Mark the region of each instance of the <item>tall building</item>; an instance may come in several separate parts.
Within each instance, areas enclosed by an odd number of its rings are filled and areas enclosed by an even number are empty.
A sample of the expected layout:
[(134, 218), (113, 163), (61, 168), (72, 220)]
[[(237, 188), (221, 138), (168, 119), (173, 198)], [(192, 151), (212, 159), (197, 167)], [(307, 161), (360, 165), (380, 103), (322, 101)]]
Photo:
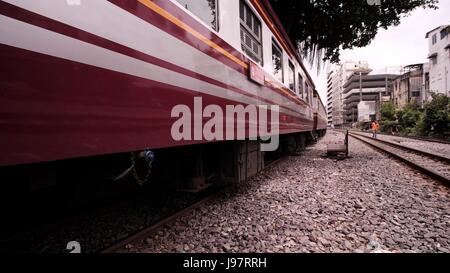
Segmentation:
[(366, 122), (378, 117), (376, 116), (380, 104), (385, 101), (389, 101), (391, 98), (391, 86), (394, 79), (399, 76), (396, 74), (386, 74), (366, 75), (358, 73), (354, 73), (347, 81), (344, 87), (343, 93), (344, 107), (344, 123), (348, 125), (358, 122)]
[(426, 37), (429, 41), (429, 53), (428, 57), (430, 60), (429, 75), (430, 79), (430, 91), (448, 95), (450, 95), (450, 34), (450, 25), (444, 25), (436, 28), (427, 33)]
[(333, 108), (332, 103), (333, 103), (332, 99), (333, 93), (333, 77), (334, 71), (332, 70), (327, 72), (327, 116), (328, 124), (329, 126), (333, 124)]
[(429, 74), (428, 63), (425, 64), (415, 64), (404, 67), (401, 72), (401, 75), (396, 78), (393, 83), (393, 91), (392, 98), (393, 96), (393, 101), (397, 107), (401, 109), (405, 107), (409, 103), (414, 103), (422, 107), (424, 103), (428, 101), (429, 95)]
[(360, 72), (364, 74), (370, 73), (369, 64), (365, 61), (347, 61), (337, 65), (328, 71), (327, 80), (327, 100), (328, 124), (331, 125), (332, 124), (337, 127), (341, 127), (345, 123), (344, 116), (344, 109), (343, 96), (344, 86), (350, 76), (354, 74)]

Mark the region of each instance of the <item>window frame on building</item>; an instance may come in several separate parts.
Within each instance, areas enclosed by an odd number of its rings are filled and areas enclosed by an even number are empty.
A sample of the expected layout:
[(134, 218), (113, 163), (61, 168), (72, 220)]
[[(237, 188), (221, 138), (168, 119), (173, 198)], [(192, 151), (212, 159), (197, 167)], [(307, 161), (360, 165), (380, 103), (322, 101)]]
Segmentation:
[(435, 57), (432, 57), (431, 60), (432, 65), (437, 65), (438, 64), (438, 60), (436, 55)]
[[(243, 0), (239, 0), (239, 7), (240, 29), (241, 50), (251, 59), (262, 66), (264, 65), (263, 56), (262, 29), (262, 23), (250, 6)], [(251, 45), (246, 44), (250, 40)], [(257, 50), (258, 51), (254, 50), (256, 45)]]
[(436, 33), (432, 35), (432, 45), (435, 45), (437, 42), (437, 33)]

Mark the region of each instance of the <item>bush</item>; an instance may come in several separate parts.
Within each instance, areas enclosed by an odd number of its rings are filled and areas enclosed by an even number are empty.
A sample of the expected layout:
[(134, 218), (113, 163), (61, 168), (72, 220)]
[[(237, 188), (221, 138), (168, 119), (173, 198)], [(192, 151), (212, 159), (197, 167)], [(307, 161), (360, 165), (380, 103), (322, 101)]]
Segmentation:
[(422, 136), (427, 136), (428, 134), (425, 123), (424, 118), (425, 114), (423, 112), (420, 117), (416, 125), (415, 131), (417, 135)]
[(408, 104), (403, 110), (399, 110), (397, 113), (398, 123), (401, 131), (406, 134), (413, 134), (415, 131), (416, 126), (421, 117), (421, 113), (419, 108), (417, 105), (413, 104)]
[(381, 116), (381, 120), (384, 121), (395, 121), (396, 119), (396, 110), (395, 106), (392, 102), (388, 102), (383, 104), (382, 105), (380, 110)]
[(397, 131), (398, 123), (396, 120), (396, 110), (395, 106), (392, 102), (383, 103), (380, 109), (381, 118), (380, 125), (380, 130), (383, 132), (389, 133), (393, 134), (392, 133)]
[(431, 102), (425, 104), (423, 110), (414, 104), (408, 104), (404, 109), (396, 111), (395, 106), (392, 102), (383, 104), (380, 110), (381, 115), (381, 119), (380, 123), (381, 131), (389, 133), (400, 132), (409, 135), (421, 135), (425, 136), (434, 135), (442, 135), (450, 130), (450, 97), (442, 94), (432, 94), (433, 98)]
[(371, 129), (371, 122), (359, 122), (356, 126), (356, 128), (362, 131), (367, 131)]
[(393, 133), (398, 132), (398, 122), (396, 121), (390, 121), (382, 120), (380, 123), (380, 130), (383, 132), (393, 134)]
[(430, 135), (443, 135), (444, 133), (449, 131), (450, 125), (450, 97), (442, 94), (432, 94), (433, 100), (425, 105), (425, 109), (424, 113), (423, 120), (420, 125), (422, 133)]

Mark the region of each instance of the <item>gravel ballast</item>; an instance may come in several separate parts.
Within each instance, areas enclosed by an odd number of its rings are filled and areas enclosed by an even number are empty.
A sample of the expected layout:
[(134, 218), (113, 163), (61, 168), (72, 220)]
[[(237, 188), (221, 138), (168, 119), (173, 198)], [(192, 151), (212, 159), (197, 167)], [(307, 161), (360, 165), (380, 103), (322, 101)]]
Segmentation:
[(328, 132), (327, 136), (311, 147), (302, 156), (290, 158), (266, 170), (235, 189), (184, 216), (150, 237), (130, 244), (119, 252), (170, 253), (234, 253), (241, 252), (274, 253), (344, 252), (450, 252), (450, 190), (439, 183), (422, 175), (403, 164), (373, 150), (355, 139), (350, 139), (350, 158), (342, 161), (324, 158), (327, 144), (343, 142), (343, 134), (335, 132)]

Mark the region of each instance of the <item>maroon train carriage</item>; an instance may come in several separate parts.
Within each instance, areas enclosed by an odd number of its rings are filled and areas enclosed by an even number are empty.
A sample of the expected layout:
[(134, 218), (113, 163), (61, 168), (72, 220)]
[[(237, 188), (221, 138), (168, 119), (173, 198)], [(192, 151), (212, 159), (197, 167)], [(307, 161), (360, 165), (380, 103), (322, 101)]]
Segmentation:
[[(306, 141), (324, 134), (327, 126), (325, 108), (306, 69), (267, 0), (100, 0), (94, 1), (0, 0), (0, 163), (5, 195), (14, 196), (12, 205), (43, 201), (43, 194), (35, 199), (16, 197), (25, 192), (59, 192), (58, 202), (69, 200), (88, 202), (98, 192), (103, 192), (135, 180), (142, 184), (147, 181), (178, 182), (198, 178), (209, 183), (220, 181), (242, 181), (262, 170), (267, 162), (283, 153), (295, 153), (304, 147)], [(261, 152), (260, 140), (229, 140), (225, 141), (189, 140), (175, 141), (171, 134), (171, 128), (177, 119), (171, 112), (176, 105), (186, 105), (193, 110), (195, 98), (201, 97), (203, 105), (219, 105), (225, 112), (226, 106), (279, 105), (279, 123), (270, 125), (279, 125), (281, 145), (276, 152)], [(248, 128), (253, 121), (247, 117), (233, 121), (236, 126), (240, 125)], [(136, 172), (122, 173), (131, 164), (130, 151)]]

